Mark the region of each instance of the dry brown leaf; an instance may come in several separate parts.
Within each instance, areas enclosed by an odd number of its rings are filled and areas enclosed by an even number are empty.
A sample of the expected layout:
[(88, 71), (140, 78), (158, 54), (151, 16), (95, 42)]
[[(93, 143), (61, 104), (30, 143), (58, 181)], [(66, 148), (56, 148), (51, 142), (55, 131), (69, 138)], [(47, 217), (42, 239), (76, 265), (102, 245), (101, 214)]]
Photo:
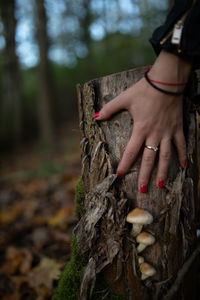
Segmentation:
[(17, 270), (18, 270), (24, 259), (23, 255), (22, 254), (18, 249), (13, 246), (10, 246), (6, 248), (6, 250), (5, 257), (6, 261), (4, 265), (3, 269), (7, 271), (8, 274), (15, 274)]
[(38, 250), (42, 249), (45, 244), (48, 243), (50, 235), (49, 237), (49, 229), (45, 227), (38, 227), (40, 228), (36, 228), (33, 230), (32, 237), (34, 245), (34, 247)]
[(67, 218), (72, 215), (74, 215), (75, 210), (74, 207), (75, 206), (68, 206), (70, 207), (60, 209), (55, 212), (57, 213), (53, 216), (49, 217), (48, 221), (48, 225), (51, 227), (63, 227), (67, 222)]
[(23, 207), (22, 207), (21, 203), (14, 203), (11, 207), (6, 210), (6, 211), (4, 210), (0, 212), (0, 223), (4, 225), (12, 223), (22, 212), (23, 211)]
[(39, 289), (43, 286), (47, 287), (50, 291), (51, 290), (53, 282), (53, 281), (58, 279), (61, 272), (61, 267), (62, 269), (63, 265), (54, 260), (47, 257), (44, 257), (40, 262), (40, 264), (34, 268), (32, 270), (29, 274), (29, 282), (32, 287), (38, 290)]
[(28, 248), (24, 248), (23, 250), (23, 254), (24, 258), (22, 263), (21, 264), (19, 269), (21, 273), (22, 274), (24, 275), (28, 273), (30, 270), (32, 266), (33, 259), (33, 255)]
[(51, 235), (53, 239), (57, 242), (61, 242), (65, 244), (68, 244), (69, 245), (71, 241), (71, 235), (65, 233), (60, 231), (61, 230), (53, 229), (51, 231)]

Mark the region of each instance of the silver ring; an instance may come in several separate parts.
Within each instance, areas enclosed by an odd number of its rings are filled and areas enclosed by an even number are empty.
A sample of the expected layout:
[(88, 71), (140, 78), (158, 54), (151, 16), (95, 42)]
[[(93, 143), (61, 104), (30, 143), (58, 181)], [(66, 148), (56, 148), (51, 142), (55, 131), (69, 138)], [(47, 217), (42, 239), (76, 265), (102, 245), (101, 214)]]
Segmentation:
[(156, 146), (153, 146), (145, 145), (145, 149), (146, 147), (147, 149), (155, 151), (155, 152), (159, 150), (160, 149)]

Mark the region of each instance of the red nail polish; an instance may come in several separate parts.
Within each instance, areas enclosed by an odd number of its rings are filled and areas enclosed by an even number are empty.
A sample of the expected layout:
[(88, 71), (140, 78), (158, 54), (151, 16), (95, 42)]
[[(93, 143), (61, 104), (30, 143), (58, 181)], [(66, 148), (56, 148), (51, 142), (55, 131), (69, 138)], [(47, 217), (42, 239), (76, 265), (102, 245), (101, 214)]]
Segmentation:
[(184, 168), (187, 168), (188, 166), (188, 164), (186, 160), (184, 163)]
[(94, 118), (96, 119), (98, 116), (99, 118), (100, 112), (98, 112), (94, 114), (93, 117)]
[(140, 187), (140, 192), (142, 193), (146, 193), (147, 189), (148, 188), (144, 185)]
[(158, 183), (158, 187), (161, 188), (163, 188), (164, 184), (164, 180), (160, 180)]
[(123, 177), (123, 174), (119, 173), (117, 173), (117, 178), (120, 179)]

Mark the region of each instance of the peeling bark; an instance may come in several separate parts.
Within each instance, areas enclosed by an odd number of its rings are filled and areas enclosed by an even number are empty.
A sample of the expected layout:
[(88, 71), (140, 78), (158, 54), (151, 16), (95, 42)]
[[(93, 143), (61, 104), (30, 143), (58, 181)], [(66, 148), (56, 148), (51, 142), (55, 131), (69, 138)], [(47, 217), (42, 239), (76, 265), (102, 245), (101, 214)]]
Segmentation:
[[(137, 186), (137, 182), (141, 159), (141, 154), (127, 174), (120, 180), (116, 179), (115, 170), (131, 135), (134, 123), (127, 111), (121, 111), (107, 121), (98, 122), (91, 117), (106, 103), (130, 86), (135, 83), (143, 76), (144, 68), (138, 68), (133, 70), (127, 71), (96, 79), (77, 87), (78, 93), (81, 136), (82, 164), (82, 173), (83, 183), (86, 194), (84, 203), (85, 213), (75, 228), (75, 234), (83, 253), (88, 253), (89, 259), (82, 282), (80, 299), (88, 299), (89, 289), (91, 294), (95, 285), (96, 275), (101, 272), (109, 285), (117, 294), (122, 295), (124, 299), (138, 300), (153, 299), (162, 299), (170, 288), (172, 288), (178, 273), (182, 266), (189, 258), (196, 246), (197, 182), (198, 178), (197, 161), (197, 153), (196, 120), (194, 108), (186, 95), (184, 100), (185, 122), (188, 159), (188, 170), (183, 170), (179, 165), (175, 149), (173, 147), (171, 162), (167, 181), (164, 189), (160, 190), (156, 187), (156, 177), (157, 165), (155, 165), (150, 181), (147, 194), (139, 194)], [(125, 221), (128, 212), (136, 206), (147, 210), (154, 216), (154, 223), (143, 228), (155, 236), (156, 243), (146, 248), (142, 253), (143, 258), (156, 269), (157, 273), (151, 278), (141, 282), (141, 277), (136, 250), (136, 242), (130, 233), (131, 229)], [(184, 284), (179, 286), (176, 292), (176, 299), (183, 299), (190, 291), (193, 296), (196, 285), (195, 279), (186, 282), (183, 276), (182, 280)]]

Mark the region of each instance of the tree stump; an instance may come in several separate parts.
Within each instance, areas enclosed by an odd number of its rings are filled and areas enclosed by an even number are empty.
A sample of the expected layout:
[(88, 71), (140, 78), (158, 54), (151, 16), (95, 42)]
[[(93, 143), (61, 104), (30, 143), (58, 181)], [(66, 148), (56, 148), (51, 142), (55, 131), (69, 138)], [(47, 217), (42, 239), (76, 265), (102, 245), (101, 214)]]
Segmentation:
[[(163, 189), (157, 189), (156, 180), (157, 165), (155, 165), (150, 181), (147, 194), (139, 194), (137, 184), (142, 152), (129, 171), (121, 180), (117, 179), (116, 172), (117, 166), (131, 135), (134, 122), (127, 111), (121, 111), (108, 120), (99, 122), (92, 118), (94, 113), (100, 110), (102, 106), (127, 88), (134, 84), (143, 76), (145, 68), (137, 68), (90, 81), (77, 87), (78, 91), (81, 138), (82, 164), (82, 174), (83, 184), (86, 196), (83, 204), (85, 211), (74, 231), (80, 248), (83, 254), (87, 253), (89, 258), (84, 273), (81, 286), (80, 299), (89, 299), (89, 295), (93, 293), (97, 274), (101, 273), (108, 285), (117, 295), (121, 295), (123, 299), (139, 300), (152, 299), (196, 299), (196, 284), (195, 275), (197, 271), (197, 256), (198, 252), (196, 232), (197, 192), (198, 173), (197, 166), (196, 116), (188, 96), (184, 97), (185, 134), (187, 142), (188, 164), (187, 170), (183, 170), (179, 164), (175, 149), (172, 145), (172, 156), (167, 180)], [(126, 217), (129, 211), (136, 207), (145, 209), (153, 215), (153, 223), (143, 228), (155, 236), (156, 241), (152, 246), (148, 246), (141, 254), (146, 262), (152, 265), (156, 270), (156, 274), (152, 277), (142, 280), (139, 267), (136, 240), (131, 235), (130, 225), (126, 221)]]

